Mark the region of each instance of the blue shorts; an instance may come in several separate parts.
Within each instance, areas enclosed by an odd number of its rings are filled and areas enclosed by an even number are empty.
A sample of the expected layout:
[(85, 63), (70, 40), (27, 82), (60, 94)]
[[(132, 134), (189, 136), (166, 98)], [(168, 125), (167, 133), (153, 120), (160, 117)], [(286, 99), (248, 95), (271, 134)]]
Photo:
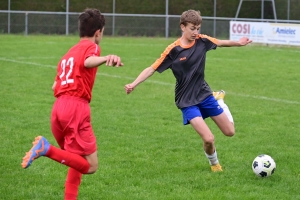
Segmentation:
[(183, 124), (185, 125), (189, 124), (189, 121), (196, 117), (201, 117), (204, 119), (208, 117), (216, 116), (221, 114), (223, 111), (223, 110), (213, 96), (210, 96), (200, 103), (199, 104), (183, 108), (181, 108), (183, 119)]

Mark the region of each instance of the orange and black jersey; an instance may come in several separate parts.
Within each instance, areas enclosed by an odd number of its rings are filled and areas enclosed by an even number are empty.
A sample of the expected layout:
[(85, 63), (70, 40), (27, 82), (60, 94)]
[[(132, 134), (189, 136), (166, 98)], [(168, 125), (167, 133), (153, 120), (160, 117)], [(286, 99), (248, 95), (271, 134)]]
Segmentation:
[(161, 55), (161, 57), (154, 62), (152, 66), (155, 70), (161, 73), (166, 70), (170, 68), (172, 71), (176, 79), (175, 94), (175, 102), (178, 108), (182, 108), (190, 106), (195, 105), (201, 102), (207, 97), (212, 94), (212, 92), (209, 86), (204, 79), (205, 75), (204, 72), (205, 68), (206, 52), (213, 49), (217, 49), (217, 39), (202, 34), (198, 34), (197, 38), (191, 45), (187, 46), (182, 45), (179, 38), (173, 43), (169, 45)]

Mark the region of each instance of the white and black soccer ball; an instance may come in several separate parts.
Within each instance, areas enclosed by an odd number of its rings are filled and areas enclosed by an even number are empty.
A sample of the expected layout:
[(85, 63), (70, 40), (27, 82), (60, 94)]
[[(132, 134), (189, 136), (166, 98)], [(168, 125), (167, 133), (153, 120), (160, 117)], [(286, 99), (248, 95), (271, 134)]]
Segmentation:
[(271, 156), (264, 154), (258, 156), (253, 160), (252, 167), (253, 171), (257, 176), (262, 177), (266, 177), (270, 176), (274, 173), (276, 168), (276, 164), (274, 160)]

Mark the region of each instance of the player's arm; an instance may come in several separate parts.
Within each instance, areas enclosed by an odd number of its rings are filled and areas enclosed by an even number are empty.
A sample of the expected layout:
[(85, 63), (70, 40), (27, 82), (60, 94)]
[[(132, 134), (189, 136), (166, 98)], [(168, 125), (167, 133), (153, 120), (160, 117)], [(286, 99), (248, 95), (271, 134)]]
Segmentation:
[(113, 66), (118, 67), (123, 66), (123, 64), (120, 57), (116, 55), (109, 55), (105, 56), (91, 56), (86, 59), (84, 63), (84, 66), (88, 68), (97, 67), (105, 63), (107, 67), (108, 66)]
[(57, 82), (55, 80), (52, 86), (52, 90), (54, 90)]
[(155, 69), (150, 66), (150, 67), (144, 69), (139, 75), (132, 83), (125, 85), (124, 89), (125, 89), (127, 94), (129, 94), (133, 91), (135, 87), (141, 83), (154, 74), (155, 70)]
[(252, 40), (251, 40), (247, 37), (243, 37), (238, 40), (240, 41), (226, 40), (218, 40), (217, 43), (219, 44), (216, 44), (220, 47), (237, 47), (244, 46), (252, 42)]

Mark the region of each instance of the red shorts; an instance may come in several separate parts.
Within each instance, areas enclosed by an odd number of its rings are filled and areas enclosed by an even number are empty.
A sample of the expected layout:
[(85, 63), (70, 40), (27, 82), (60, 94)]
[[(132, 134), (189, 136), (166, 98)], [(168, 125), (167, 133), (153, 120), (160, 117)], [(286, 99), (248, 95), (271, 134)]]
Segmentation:
[(93, 153), (97, 150), (96, 139), (92, 129), (90, 117), (90, 107), (88, 101), (77, 97), (67, 96), (61, 96), (56, 99), (52, 109), (51, 122), (51, 126), (52, 132), (57, 142), (61, 149), (84, 156), (89, 155)]

